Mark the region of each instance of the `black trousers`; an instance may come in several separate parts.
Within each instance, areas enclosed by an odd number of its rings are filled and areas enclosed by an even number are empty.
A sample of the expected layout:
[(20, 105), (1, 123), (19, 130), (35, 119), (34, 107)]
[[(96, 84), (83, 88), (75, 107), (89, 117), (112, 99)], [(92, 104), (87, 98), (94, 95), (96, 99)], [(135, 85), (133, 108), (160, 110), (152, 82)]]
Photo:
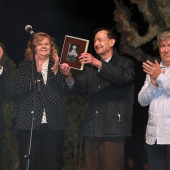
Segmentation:
[[(64, 132), (62, 131), (52, 130), (47, 127), (49, 126), (45, 124), (44, 123), (39, 130), (34, 130), (33, 133), (31, 148), (29, 170), (62, 170), (63, 166), (63, 156), (64, 136)], [(19, 156), (20, 162), (20, 170), (26, 170), (27, 158), (26, 160), (25, 156), (28, 152), (28, 148), (30, 139), (30, 130), (19, 130), (18, 133)]]
[(95, 137), (93, 138), (89, 137), (85, 137), (85, 170), (123, 170), (124, 168), (124, 148), (125, 138), (101, 138)]
[(149, 167), (150, 170), (170, 170), (170, 145), (157, 145), (159, 144), (150, 145), (146, 144), (147, 152)]

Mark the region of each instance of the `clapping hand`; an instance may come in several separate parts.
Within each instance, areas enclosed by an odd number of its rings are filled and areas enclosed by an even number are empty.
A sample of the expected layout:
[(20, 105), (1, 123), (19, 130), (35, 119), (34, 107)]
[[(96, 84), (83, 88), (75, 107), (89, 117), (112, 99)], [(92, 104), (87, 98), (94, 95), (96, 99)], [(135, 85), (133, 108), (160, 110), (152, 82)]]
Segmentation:
[(58, 54), (54, 54), (53, 57), (53, 58), (55, 62), (53, 66), (53, 71), (55, 75), (57, 74), (59, 65), (59, 58)]

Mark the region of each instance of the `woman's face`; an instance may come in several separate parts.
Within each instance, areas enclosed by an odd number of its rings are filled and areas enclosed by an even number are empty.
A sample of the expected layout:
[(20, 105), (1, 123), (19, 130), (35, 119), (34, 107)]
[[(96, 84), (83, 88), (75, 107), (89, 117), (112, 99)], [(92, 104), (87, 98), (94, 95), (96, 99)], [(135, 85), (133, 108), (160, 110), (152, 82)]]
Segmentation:
[(51, 46), (50, 41), (46, 36), (42, 41), (37, 44), (36, 43), (35, 53), (36, 51), (36, 56), (39, 57), (44, 57), (42, 58), (46, 57), (49, 57), (49, 55), (51, 51)]

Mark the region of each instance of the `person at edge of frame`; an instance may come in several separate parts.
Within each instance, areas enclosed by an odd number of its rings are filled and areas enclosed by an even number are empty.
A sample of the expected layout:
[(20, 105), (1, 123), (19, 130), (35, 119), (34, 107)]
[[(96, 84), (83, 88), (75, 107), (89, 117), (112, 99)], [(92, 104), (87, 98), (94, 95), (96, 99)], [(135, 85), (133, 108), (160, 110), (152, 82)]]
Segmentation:
[(161, 60), (159, 63), (157, 60), (151, 62), (148, 60), (142, 64), (143, 70), (146, 74), (146, 78), (144, 84), (141, 89), (138, 95), (138, 100), (141, 106), (149, 106), (148, 114), (148, 119), (145, 137), (146, 139), (146, 147), (149, 166), (149, 170), (170, 170), (170, 31), (167, 30), (158, 35), (157, 40), (159, 52)]
[(9, 93), (12, 85), (10, 84), (12, 84), (11, 77), (8, 64), (7, 63), (4, 57), (4, 48), (5, 48), (0, 42), (0, 166), (2, 166), (2, 162), (1, 164), (2, 158), (3, 149), (2, 142), (2, 136), (4, 127), (4, 123), (3, 114), (6, 114), (4, 113), (3, 113), (2, 104), (4, 96), (5, 93)]

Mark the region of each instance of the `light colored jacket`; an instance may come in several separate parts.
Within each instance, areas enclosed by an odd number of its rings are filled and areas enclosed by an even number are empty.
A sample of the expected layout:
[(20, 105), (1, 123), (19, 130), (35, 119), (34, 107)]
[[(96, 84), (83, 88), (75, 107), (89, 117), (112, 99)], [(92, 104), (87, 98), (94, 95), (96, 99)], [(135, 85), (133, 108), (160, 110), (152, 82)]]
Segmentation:
[(156, 80), (158, 87), (154, 86), (151, 82), (150, 77), (149, 75), (146, 75), (146, 79), (144, 84), (141, 90), (138, 95), (138, 100), (141, 106), (148, 106), (149, 104), (149, 109), (148, 114), (149, 114), (145, 138), (146, 136), (146, 143), (151, 145), (155, 143), (156, 140), (158, 145), (159, 144), (170, 144), (170, 66), (168, 67), (164, 67), (161, 62), (160, 64), (161, 70), (165, 69), (165, 73), (161, 73)]

